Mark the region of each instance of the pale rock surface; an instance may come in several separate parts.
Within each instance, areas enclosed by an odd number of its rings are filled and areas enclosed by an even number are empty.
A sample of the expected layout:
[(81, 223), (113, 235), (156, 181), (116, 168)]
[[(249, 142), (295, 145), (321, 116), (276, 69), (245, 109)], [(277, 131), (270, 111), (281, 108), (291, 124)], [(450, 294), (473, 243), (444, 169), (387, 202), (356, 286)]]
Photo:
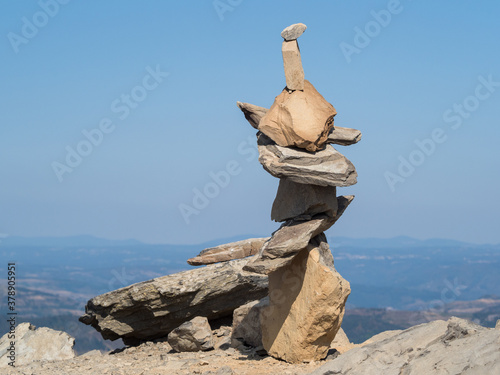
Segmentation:
[(321, 213), (325, 213), (330, 216), (335, 217), (338, 207), (336, 193), (336, 187), (300, 184), (293, 181), (287, 178), (281, 178), (276, 197), (273, 204), (271, 214), (271, 219), (275, 221), (280, 222), (303, 215), (308, 215), (310, 216)]
[(196, 317), (191, 320), (182, 324), (170, 332), (168, 336), (168, 342), (172, 348), (178, 352), (190, 352), (210, 350), (214, 348), (214, 342), (210, 325), (206, 317)]
[(232, 339), (232, 347), (238, 347), (243, 344), (247, 346), (258, 347), (262, 345), (261, 316), (262, 311), (269, 305), (269, 298), (267, 297), (257, 301), (253, 301), (236, 309), (233, 314)]
[(258, 139), (259, 161), (263, 166), (265, 170), (275, 177), (280, 178), (288, 177), (291, 180), (297, 183), (308, 184), (323, 186), (337, 186), (342, 187), (354, 185), (357, 181), (357, 174), (354, 165), (344, 156), (328, 144), (323, 150), (312, 153), (300, 149), (280, 146), (276, 144), (263, 133), (258, 133)]
[(349, 374), (364, 375), (416, 375), (427, 374), (431, 375), (450, 374), (473, 375), (500, 374), (500, 331), (479, 326), (466, 320), (453, 317), (446, 321), (435, 321), (415, 326), (403, 331), (359, 348), (354, 348), (309, 374), (314, 375)]
[(337, 113), (334, 107), (324, 99), (324, 98), (314, 87), (309, 81), (304, 80), (304, 91), (297, 90), (290, 92), (285, 88), (275, 99), (273, 104), (267, 113), (260, 120), (258, 129), (280, 146), (293, 146), (305, 149), (312, 152), (322, 149), (334, 124), (333, 118)]
[(269, 109), (262, 107), (257, 106), (249, 103), (244, 103), (237, 101), (237, 105), (243, 113), (245, 117), (252, 127), (256, 128), (257, 130), (261, 119), (269, 110)]
[(330, 347), (331, 349), (335, 349), (341, 354), (346, 352), (356, 346), (354, 345), (356, 344), (352, 344), (349, 340), (347, 336), (342, 328), (340, 328), (335, 336), (334, 340), (331, 342)]
[(194, 266), (210, 264), (244, 258), (258, 253), (262, 246), (270, 237), (265, 238), (253, 238), (244, 240), (221, 245), (201, 251), (199, 255), (193, 258), (188, 259), (187, 263)]
[(283, 267), (269, 275), (269, 307), (263, 310), (261, 317), (263, 347), (268, 353), (274, 357), (293, 363), (317, 361), (325, 358), (332, 342), (341, 325), (347, 298), (350, 293), (350, 284), (342, 278), (334, 268), (333, 258), (323, 233), (313, 239), (307, 248), (301, 251), (288, 266)]
[(157, 278), (123, 288), (92, 298), (86, 305), (86, 314), (80, 317), (80, 321), (93, 327), (100, 332), (103, 338), (113, 340), (123, 338), (126, 344), (136, 344), (142, 340), (150, 340), (163, 337), (184, 322), (198, 316), (204, 316), (211, 320), (232, 315), (234, 309), (248, 302), (267, 296), (267, 277), (241, 270), (248, 260), (242, 259), (208, 266)]
[(286, 86), (288, 90), (304, 90), (304, 73), (301, 58), (300, 51), (296, 39), (291, 41), (284, 41), (282, 45), (282, 52), (285, 76), (286, 82)]
[(497, 320), (495, 328), (499, 330), (500, 330), (500, 320)]
[(321, 213), (306, 220), (289, 220), (283, 224), (278, 230), (274, 232), (270, 240), (264, 244), (258, 255), (251, 259), (251, 261), (244, 266), (244, 269), (253, 272), (264, 274), (268, 274), (290, 263), (297, 253), (307, 247), (312, 238), (327, 230), (337, 221), (354, 198), (354, 196), (337, 196), (338, 208), (335, 218)]
[(67, 333), (44, 327), (37, 328), (33, 325), (29, 323), (20, 323), (15, 330), (15, 339), (8, 338), (9, 332), (0, 338), (0, 367), (12, 367), (7, 364), (13, 360), (8, 358), (10, 355), (11, 341), (15, 341), (15, 366), (21, 366), (36, 361), (48, 361), (69, 359), (75, 357), (73, 347), (76, 340)]
[(282, 38), (284, 38), (286, 42), (287, 41), (295, 40), (299, 38), (305, 31), (308, 27), (304, 24), (302, 23), (298, 23), (289, 26), (284, 29), (281, 33)]
[(335, 126), (329, 134), (326, 143), (333, 144), (343, 145), (345, 146), (355, 144), (361, 140), (362, 134), (359, 130), (348, 128)]

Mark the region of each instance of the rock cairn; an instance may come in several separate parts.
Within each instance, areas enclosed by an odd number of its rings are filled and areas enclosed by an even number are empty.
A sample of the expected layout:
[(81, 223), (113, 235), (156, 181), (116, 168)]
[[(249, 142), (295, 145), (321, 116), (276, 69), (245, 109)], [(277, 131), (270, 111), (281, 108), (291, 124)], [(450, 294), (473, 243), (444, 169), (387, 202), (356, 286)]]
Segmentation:
[(236, 103), (251, 125), (258, 130), (257, 137), (259, 160), (267, 172), (281, 180), (271, 212), (271, 219), (284, 224), (263, 245), (255, 256), (243, 269), (252, 272), (269, 275), (269, 303), (260, 312), (263, 347), (271, 356), (293, 363), (315, 361), (325, 358), (331, 343), (340, 328), (347, 298), (350, 293), (350, 284), (334, 269), (334, 262), (324, 232), (336, 222), (355, 196), (336, 196), (336, 188), (356, 184), (357, 173), (352, 163), (330, 144), (349, 145), (360, 141), (361, 133), (357, 130), (334, 126), (335, 109), (305, 78), (297, 40), (307, 28), (304, 24), (296, 24), (285, 28), (281, 34), (283, 40), (282, 49), (286, 86), (269, 109), (246, 103)]

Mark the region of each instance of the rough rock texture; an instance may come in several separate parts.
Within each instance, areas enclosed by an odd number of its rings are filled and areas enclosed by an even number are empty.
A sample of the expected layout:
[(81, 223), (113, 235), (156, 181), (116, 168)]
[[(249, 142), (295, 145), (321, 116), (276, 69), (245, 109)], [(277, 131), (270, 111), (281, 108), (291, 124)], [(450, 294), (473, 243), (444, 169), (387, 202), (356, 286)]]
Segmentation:
[(244, 259), (207, 266), (162, 277), (139, 283), (98, 296), (88, 301), (86, 308), (86, 314), (80, 317), (80, 321), (97, 329), (105, 339), (115, 340), (123, 337), (125, 344), (137, 344), (140, 340), (153, 339), (163, 337), (184, 322), (196, 316), (202, 316), (213, 319), (231, 315), (234, 309), (246, 303), (267, 296), (267, 277), (243, 271), (242, 267), (249, 261)]
[(341, 354), (353, 348), (355, 345), (350, 342), (347, 336), (342, 328), (340, 328), (335, 336), (334, 340), (330, 343), (330, 348), (336, 349)]
[(296, 183), (287, 178), (281, 178), (276, 197), (273, 204), (271, 214), (271, 219), (275, 221), (280, 222), (303, 215), (308, 215), (310, 216), (321, 213), (326, 213), (330, 216), (335, 217), (337, 209), (336, 187), (328, 186), (309, 185)]
[(284, 29), (281, 33), (282, 38), (284, 38), (286, 42), (287, 41), (295, 40), (301, 36), (305, 31), (308, 27), (304, 24), (302, 23), (298, 23), (289, 26)]
[(290, 265), (283, 267), (269, 275), (269, 307), (263, 310), (261, 320), (264, 349), (272, 356), (293, 363), (316, 361), (326, 357), (332, 341), (340, 328), (347, 298), (350, 293), (350, 284), (342, 278), (334, 268), (333, 258), (323, 233), (313, 239), (308, 247), (300, 252), (293, 260)]
[(296, 39), (291, 41), (284, 41), (282, 45), (282, 52), (285, 76), (286, 82), (286, 86), (288, 90), (304, 90), (304, 72), (303, 70), (300, 52)]
[(343, 145), (345, 146), (355, 144), (361, 140), (362, 134), (359, 130), (354, 129), (335, 126), (329, 134), (326, 143), (330, 143), (334, 144)]
[(412, 327), (385, 339), (362, 347), (353, 349), (313, 371), (310, 375), (343, 374), (397, 375), (446, 374), (476, 375), (491, 374), (500, 374), (500, 331), (494, 329), (481, 327), (463, 319), (452, 318), (447, 321), (435, 321)]
[(188, 259), (187, 262), (191, 265), (203, 265), (210, 264), (232, 260), (245, 258), (246, 257), (257, 254), (262, 246), (270, 237), (265, 238), (255, 238), (234, 242), (203, 250), (198, 256)]
[(274, 103), (264, 117), (261, 118), (258, 129), (280, 146), (293, 146), (305, 149), (309, 151), (316, 151), (323, 147), (333, 126), (333, 119), (337, 112), (333, 106), (325, 100), (309, 81), (304, 80), (304, 90), (290, 92), (285, 88), (275, 99)]
[(11, 354), (11, 341), (15, 341), (15, 365), (18, 366), (30, 363), (34, 361), (45, 361), (69, 359), (75, 357), (73, 349), (75, 339), (66, 333), (48, 328), (44, 327), (37, 328), (29, 323), (20, 323), (15, 330), (15, 339), (8, 338), (8, 333), (0, 338), (0, 367), (8, 367), (8, 363), (12, 361)]
[(352, 185), (357, 182), (357, 174), (354, 165), (344, 156), (335, 150), (332, 146), (328, 145), (323, 150), (312, 153), (302, 150), (296, 148), (282, 147), (276, 144), (268, 137), (262, 133), (258, 133), (258, 139), (259, 161), (263, 166), (265, 170), (275, 177), (282, 178), (286, 177), (295, 182), (305, 184), (310, 184), (322, 186), (336, 186), (343, 187)]
[(497, 320), (495, 328), (499, 330), (500, 330), (500, 320)]
[(262, 345), (262, 341), (261, 320), (260, 316), (263, 310), (269, 306), (269, 298), (266, 297), (258, 301), (253, 301), (236, 309), (233, 314), (232, 339), (232, 346), (237, 347), (242, 344), (247, 346), (258, 347)]
[(243, 103), (238, 101), (237, 105), (243, 113), (245, 117), (252, 127), (257, 129), (261, 119), (269, 110), (269, 109), (251, 104), (247, 103)]
[(354, 196), (340, 196), (337, 198), (338, 204), (338, 210), (334, 218), (324, 214), (319, 214), (314, 216), (308, 220), (289, 220), (282, 225), (272, 236), (270, 240), (264, 244), (257, 256), (244, 266), (244, 269), (253, 272), (264, 274), (268, 274), (291, 262), (298, 252), (307, 247), (311, 239), (328, 229), (337, 221), (354, 198)]
[(191, 320), (182, 324), (173, 330), (168, 335), (168, 342), (175, 351), (179, 352), (183, 352), (206, 351), (214, 348), (214, 342), (210, 325), (206, 317), (196, 317)]

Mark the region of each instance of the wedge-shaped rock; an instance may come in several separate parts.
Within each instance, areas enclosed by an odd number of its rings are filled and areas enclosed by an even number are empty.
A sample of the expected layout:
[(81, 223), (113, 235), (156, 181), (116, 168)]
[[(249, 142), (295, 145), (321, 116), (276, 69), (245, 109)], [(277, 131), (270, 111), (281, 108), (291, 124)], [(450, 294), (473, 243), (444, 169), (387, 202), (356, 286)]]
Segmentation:
[(346, 300), (350, 293), (350, 285), (334, 268), (333, 258), (323, 233), (312, 240), (310, 244), (297, 255), (290, 264), (269, 275), (269, 307), (263, 310), (261, 315), (262, 339), (264, 349), (272, 356), (293, 363), (316, 361), (325, 358), (332, 342), (341, 325), (344, 313)]
[(354, 129), (335, 126), (329, 134), (326, 142), (333, 144), (343, 145), (345, 146), (355, 144), (361, 140), (362, 134), (359, 130)]
[(337, 209), (336, 187), (328, 186), (309, 185), (296, 183), (288, 178), (281, 178), (276, 197), (273, 204), (271, 214), (271, 219), (275, 221), (280, 222), (300, 216), (310, 216), (321, 213), (325, 213), (330, 216), (335, 217)]
[(263, 310), (269, 305), (269, 298), (266, 297), (258, 301), (254, 301), (244, 305), (234, 310), (233, 316), (231, 341), (233, 347), (238, 347), (242, 345), (256, 347), (262, 346), (261, 314)]
[[(35, 361), (56, 361), (74, 358), (75, 354), (73, 347), (75, 343), (75, 339), (65, 332), (55, 330), (45, 327), (38, 328), (29, 323), (21, 323), (16, 327), (14, 337), (11, 333), (7, 333), (0, 338), (0, 367), (9, 367), (9, 363), (14, 363), (15, 366), (26, 365)], [(3, 375), (8, 372), (0, 371)], [(15, 353), (13, 356), (12, 349)]]
[(290, 93), (286, 88), (276, 97), (274, 102), (269, 111), (265, 116), (261, 118), (259, 125), (259, 130), (269, 137), (277, 144), (281, 146), (293, 146), (305, 149), (309, 151), (315, 151), (323, 147), (333, 126), (333, 119), (337, 112), (334, 107), (323, 98), (309, 81), (304, 80), (304, 91), (297, 90)]
[(286, 84), (288, 90), (304, 90), (304, 73), (302, 65), (300, 51), (296, 39), (291, 41), (284, 41), (282, 45), (282, 52), (284, 67), (285, 74)]
[(123, 337), (125, 344), (135, 344), (142, 340), (148, 340), (163, 337), (183, 323), (197, 316), (204, 316), (211, 320), (231, 315), (234, 309), (248, 302), (267, 296), (267, 277), (243, 271), (242, 267), (249, 261), (244, 259), (212, 265), (157, 278), (123, 288), (95, 297), (88, 301), (85, 309), (86, 314), (80, 317), (80, 321), (95, 328), (106, 339), (115, 340)]
[(393, 375), (409, 374), (461, 374), (465, 375), (484, 374), (500, 374), (500, 331), (483, 327), (462, 319), (452, 317), (447, 322), (439, 320), (419, 325), (364, 346), (352, 349), (332, 361), (326, 363), (311, 373), (311, 375), (347, 374)]
[(237, 105), (243, 113), (245, 117), (252, 127), (257, 129), (261, 119), (269, 110), (269, 109), (251, 104), (247, 103), (243, 103), (238, 101)]
[(274, 233), (269, 241), (265, 243), (257, 256), (244, 266), (244, 270), (264, 274), (268, 274), (290, 263), (298, 252), (306, 248), (312, 238), (327, 230), (337, 221), (355, 196), (341, 196), (337, 198), (338, 204), (338, 209), (335, 217), (322, 214), (315, 215), (309, 220), (290, 220), (286, 222)]
[(282, 178), (288, 177), (291, 180), (297, 183), (318, 185), (321, 186), (349, 186), (357, 183), (357, 174), (354, 165), (344, 156), (328, 144), (323, 150), (312, 153), (302, 150), (296, 148), (282, 147), (276, 144), (263, 133), (258, 133), (259, 162), (263, 165), (265, 170), (275, 177)]
[(189, 264), (194, 266), (210, 264), (232, 260), (245, 258), (246, 257), (257, 254), (262, 246), (270, 237), (265, 238), (255, 238), (234, 242), (203, 250), (198, 256), (186, 260)]

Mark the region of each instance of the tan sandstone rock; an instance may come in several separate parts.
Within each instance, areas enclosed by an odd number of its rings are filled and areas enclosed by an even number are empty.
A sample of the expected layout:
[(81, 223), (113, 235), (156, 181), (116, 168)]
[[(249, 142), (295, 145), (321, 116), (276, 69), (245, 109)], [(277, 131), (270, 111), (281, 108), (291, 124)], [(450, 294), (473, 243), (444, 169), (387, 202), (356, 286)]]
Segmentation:
[(362, 134), (359, 130), (355, 129), (340, 127), (335, 126), (329, 134), (326, 142), (336, 144), (343, 145), (345, 146), (355, 144), (361, 140)]
[(288, 90), (304, 90), (304, 73), (301, 60), (300, 51), (296, 39), (291, 41), (284, 41), (282, 45), (282, 52), (284, 67), (286, 83)]
[(271, 214), (271, 219), (275, 221), (280, 222), (300, 216), (305, 215), (313, 215), (321, 213), (325, 213), (330, 216), (335, 217), (337, 209), (336, 187), (328, 186), (324, 187), (322, 186), (296, 183), (287, 178), (281, 178), (276, 197), (273, 204)]
[(238, 347), (241, 345), (256, 347), (262, 346), (261, 314), (263, 310), (269, 306), (269, 298), (266, 297), (260, 300), (253, 301), (238, 308), (233, 312), (232, 333), (231, 341), (233, 347)]
[(285, 89), (275, 99), (274, 103), (264, 117), (260, 118), (259, 129), (280, 146), (294, 146), (305, 149), (309, 151), (317, 151), (323, 147), (333, 126), (333, 118), (337, 113), (334, 107), (329, 103), (322, 96), (309, 81), (305, 80), (303, 92), (299, 90), (291, 92)]
[(257, 130), (261, 119), (269, 110), (269, 109), (262, 107), (257, 106), (249, 103), (244, 103), (237, 101), (237, 105), (243, 113), (245, 117), (252, 127), (253, 127)]
[(325, 358), (332, 342), (341, 325), (346, 301), (350, 291), (350, 284), (341, 277), (335, 269), (333, 263), (333, 258), (323, 233), (313, 239), (308, 247), (300, 252), (293, 260), (290, 265), (283, 267), (269, 275), (269, 307), (264, 310), (261, 317), (263, 340), (263, 345), (267, 352), (275, 358), (279, 358), (291, 363), (297, 363), (315, 361)]
[(262, 246), (270, 237), (265, 238), (255, 238), (234, 242), (203, 250), (198, 256), (188, 259), (187, 263), (194, 266), (210, 264), (245, 258), (246, 257), (257, 254)]

